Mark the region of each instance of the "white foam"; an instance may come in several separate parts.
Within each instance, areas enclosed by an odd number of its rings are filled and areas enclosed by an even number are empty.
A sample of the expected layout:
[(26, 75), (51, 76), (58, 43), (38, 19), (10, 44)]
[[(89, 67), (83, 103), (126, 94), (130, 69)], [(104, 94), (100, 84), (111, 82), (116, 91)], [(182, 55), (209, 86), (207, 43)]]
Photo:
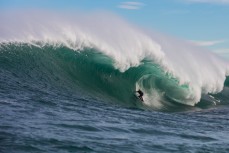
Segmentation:
[(144, 58), (152, 59), (163, 67), (165, 71), (172, 73), (175, 77), (179, 78), (181, 84), (185, 83), (190, 85), (192, 92), (186, 95), (186, 100), (183, 102), (193, 105), (199, 101), (201, 97), (201, 94), (220, 92), (222, 90), (226, 75), (229, 75), (229, 68), (228, 63), (202, 48), (197, 47), (189, 43), (155, 33), (151, 33), (145, 32), (114, 15), (106, 12), (106, 16), (101, 13), (96, 13), (88, 15), (74, 12), (73, 15), (65, 15), (58, 13), (52, 13), (45, 11), (32, 11), (24, 12), (0, 12), (0, 42), (21, 42), (35, 44), (33, 43), (39, 42), (43, 45), (47, 44), (57, 46), (63, 45), (78, 51), (84, 47), (98, 48), (97, 49), (114, 59), (115, 64), (114, 66), (122, 72), (126, 71), (130, 67), (138, 66)]

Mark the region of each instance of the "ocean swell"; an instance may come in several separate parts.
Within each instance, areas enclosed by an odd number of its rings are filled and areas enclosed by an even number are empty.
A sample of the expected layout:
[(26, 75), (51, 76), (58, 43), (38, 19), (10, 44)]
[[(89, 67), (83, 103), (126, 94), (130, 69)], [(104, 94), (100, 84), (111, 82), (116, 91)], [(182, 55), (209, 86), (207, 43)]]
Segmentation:
[[(52, 76), (58, 76), (62, 83), (71, 86), (83, 86), (84, 89), (99, 95), (109, 97), (123, 103), (134, 103), (133, 92), (139, 88), (144, 91), (145, 105), (155, 107), (161, 107), (162, 103), (168, 99), (183, 104), (193, 106), (201, 100), (201, 96), (210, 93), (214, 94), (223, 90), (225, 80), (229, 72), (228, 62), (223, 60), (206, 50), (193, 45), (189, 43), (155, 33), (148, 33), (132, 25), (112, 14), (103, 15), (99, 14), (89, 15), (70, 15), (37, 11), (39, 12), (22, 12), (4, 13), (0, 15), (0, 20), (3, 21), (0, 27), (1, 57), (4, 64), (8, 60), (20, 57), (20, 61), (27, 61), (27, 56), (22, 56), (23, 52), (27, 55), (31, 55), (31, 62), (46, 63), (44, 76), (47, 75), (48, 80), (56, 79)], [(10, 69), (7, 65), (2, 65), (1, 69)], [(44, 72), (37, 65), (35, 70)], [(29, 68), (24, 67), (18, 70), (23, 71)], [(14, 63), (7, 62), (11, 67)], [(32, 73), (28, 70), (26, 74)], [(99, 17), (101, 20), (94, 20)], [(12, 55), (9, 53), (16, 53)]]

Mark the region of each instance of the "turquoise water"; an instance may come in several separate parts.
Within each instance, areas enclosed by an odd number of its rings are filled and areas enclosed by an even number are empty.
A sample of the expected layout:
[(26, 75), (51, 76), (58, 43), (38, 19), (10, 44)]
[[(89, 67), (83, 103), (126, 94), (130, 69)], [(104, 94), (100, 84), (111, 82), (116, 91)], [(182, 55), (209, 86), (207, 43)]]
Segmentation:
[[(51, 45), (47, 45), (42, 47), (38, 47), (24, 43), (17, 44), (11, 43), (1, 44), (0, 53), (0, 108), (0, 152), (8, 153), (29, 152), (127, 152), (229, 152), (228, 118), (229, 112), (229, 97), (228, 78), (225, 82), (225, 86), (223, 91), (217, 94), (209, 94), (203, 95), (199, 103), (194, 106), (185, 105), (187, 95), (192, 91), (188, 84), (180, 85), (178, 80), (170, 74), (166, 72), (152, 60), (144, 59), (139, 66), (129, 68), (126, 72), (121, 72), (115, 68), (113, 59), (99, 52), (94, 48), (85, 48), (82, 50), (75, 51), (64, 46), (55, 47)], [(145, 101), (151, 103), (142, 103), (135, 98), (133, 94), (138, 87), (145, 92)]]

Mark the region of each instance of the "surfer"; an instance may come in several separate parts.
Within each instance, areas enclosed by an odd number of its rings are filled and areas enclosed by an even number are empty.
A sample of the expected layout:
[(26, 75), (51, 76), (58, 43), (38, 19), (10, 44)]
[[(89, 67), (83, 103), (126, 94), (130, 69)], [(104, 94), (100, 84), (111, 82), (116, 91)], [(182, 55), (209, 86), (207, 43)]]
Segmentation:
[(139, 93), (138, 97), (141, 101), (145, 101), (143, 99), (143, 95), (144, 95), (142, 91), (139, 89), (137, 92)]

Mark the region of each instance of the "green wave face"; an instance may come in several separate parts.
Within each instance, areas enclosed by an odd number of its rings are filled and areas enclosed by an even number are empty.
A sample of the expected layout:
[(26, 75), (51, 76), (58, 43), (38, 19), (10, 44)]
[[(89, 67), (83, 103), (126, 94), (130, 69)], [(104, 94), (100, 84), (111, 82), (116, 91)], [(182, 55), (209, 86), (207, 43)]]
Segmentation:
[(226, 77), (226, 79), (224, 85), (224, 86), (229, 87), (229, 77)]
[[(80, 96), (89, 95), (102, 101), (110, 103), (116, 103), (130, 107), (139, 107), (145, 109), (150, 109), (169, 110), (182, 106), (178, 103), (185, 104), (192, 100), (188, 98), (193, 93), (188, 85), (179, 85), (179, 81), (168, 73), (165, 73), (162, 68), (152, 61), (147, 60), (143, 60), (141, 64), (137, 67), (130, 67), (126, 72), (121, 72), (114, 68), (114, 60), (102, 54), (93, 48), (85, 48), (80, 51), (75, 51), (63, 46), (55, 47), (47, 45), (43, 47), (38, 47), (25, 44), (2, 44), (0, 52), (1, 69), (1, 73), (5, 75), (11, 73), (11, 78), (7, 81), (17, 80), (21, 84), (26, 84), (40, 90), (50, 90), (53, 88), (66, 92), (70, 92), (72, 93), (79, 92), (83, 94)], [(141, 89), (144, 93), (144, 101), (143, 105), (134, 95), (134, 92), (138, 89)]]

